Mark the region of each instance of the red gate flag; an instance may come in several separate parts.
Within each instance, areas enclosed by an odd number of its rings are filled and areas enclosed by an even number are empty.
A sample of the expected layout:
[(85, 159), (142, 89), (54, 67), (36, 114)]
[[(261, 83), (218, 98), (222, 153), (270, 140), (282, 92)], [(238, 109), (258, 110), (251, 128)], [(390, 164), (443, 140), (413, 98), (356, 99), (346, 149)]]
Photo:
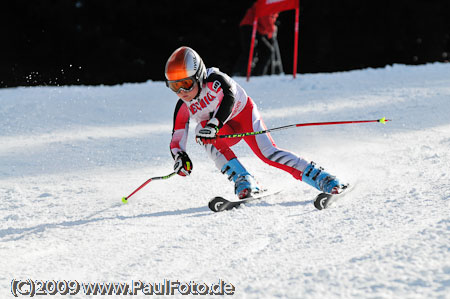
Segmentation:
[(250, 50), (247, 71), (247, 81), (249, 81), (251, 70), (251, 64), (253, 57), (255, 37), (256, 37), (257, 22), (258, 18), (264, 16), (273, 14), (278, 13), (283, 11), (295, 9), (296, 12), (295, 17), (295, 25), (294, 48), (294, 52), (293, 77), (296, 78), (297, 67), (298, 45), (298, 38), (299, 16), (299, 0), (258, 0), (256, 4), (256, 11), (253, 22), (253, 29), (252, 33)]
[(299, 1), (297, 0), (258, 0), (257, 3), (256, 13), (257, 17), (260, 17), (272, 14), (281, 12), (283, 11), (295, 9), (299, 7)]

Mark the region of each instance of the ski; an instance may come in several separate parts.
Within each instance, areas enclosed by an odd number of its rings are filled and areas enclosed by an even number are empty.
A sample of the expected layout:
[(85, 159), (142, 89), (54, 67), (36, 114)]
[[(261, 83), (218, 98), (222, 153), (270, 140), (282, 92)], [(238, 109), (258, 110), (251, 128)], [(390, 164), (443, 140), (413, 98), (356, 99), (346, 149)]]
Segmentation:
[(350, 186), (351, 185), (347, 184), (342, 186), (342, 192), (338, 194), (321, 193), (317, 195), (315, 199), (314, 200), (314, 206), (319, 210), (325, 209), (329, 207), (333, 204), (339, 199), (349, 192)]
[[(220, 212), (233, 209), (238, 207), (243, 204), (244, 204), (267, 197), (272, 195), (277, 194), (282, 191), (270, 192), (265, 191), (259, 194), (257, 194), (251, 197), (236, 201), (232, 201), (228, 200), (223, 197), (219, 196), (215, 197), (209, 201), (208, 206), (213, 212)], [(314, 206), (319, 210), (328, 208), (350, 191), (352, 186), (350, 184), (346, 184), (342, 186), (342, 192), (338, 194), (321, 193), (316, 196), (314, 200)]]
[(277, 194), (282, 191), (269, 192), (265, 191), (250, 197), (241, 200), (235, 201), (231, 201), (224, 198), (220, 196), (215, 197), (209, 201), (208, 206), (213, 212), (220, 212), (228, 210), (233, 210), (231, 209), (236, 208), (241, 205), (247, 203), (267, 197), (272, 195)]

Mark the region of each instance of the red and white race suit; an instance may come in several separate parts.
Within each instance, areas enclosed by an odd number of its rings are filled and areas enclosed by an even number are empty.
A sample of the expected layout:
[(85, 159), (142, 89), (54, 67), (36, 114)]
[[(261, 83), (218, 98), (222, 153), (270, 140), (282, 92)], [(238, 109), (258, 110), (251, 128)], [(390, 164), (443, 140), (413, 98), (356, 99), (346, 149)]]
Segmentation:
[[(227, 75), (216, 68), (209, 68), (201, 89), (196, 98), (189, 102), (179, 99), (175, 109), (173, 131), (170, 147), (173, 156), (182, 151), (186, 151), (186, 147), (190, 118), (194, 119), (198, 124), (196, 128), (196, 133), (212, 118), (219, 120), (219, 135), (224, 135), (254, 131), (261, 131), (267, 129), (255, 104), (240, 85)], [(277, 147), (269, 133), (242, 138), (259, 158), (266, 163), (290, 173), (295, 178), (301, 180), (302, 173), (309, 163), (295, 154)], [(214, 144), (204, 145), (206, 151), (220, 171), (229, 160), (237, 157), (230, 147), (241, 141), (241, 138), (217, 138)]]

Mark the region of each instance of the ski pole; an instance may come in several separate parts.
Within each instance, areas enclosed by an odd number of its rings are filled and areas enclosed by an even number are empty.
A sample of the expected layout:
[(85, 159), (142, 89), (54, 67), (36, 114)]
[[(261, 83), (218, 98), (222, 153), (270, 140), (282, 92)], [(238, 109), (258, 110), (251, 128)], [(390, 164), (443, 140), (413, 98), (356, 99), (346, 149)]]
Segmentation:
[(256, 131), (250, 132), (240, 133), (225, 135), (218, 135), (219, 138), (239, 138), (249, 136), (264, 134), (274, 131), (282, 130), (295, 127), (313, 126), (328, 125), (351, 124), (359, 123), (363, 123), (378, 122), (384, 124), (388, 121), (392, 121), (384, 117), (376, 120), (367, 120), (345, 121), (324, 122), (306, 123), (302, 123), (283, 126), (260, 131)]
[(171, 174), (164, 176), (158, 177), (154, 177), (149, 179), (140, 186), (135, 190), (128, 196), (127, 197), (123, 197), (122, 200), (123, 203), (127, 203), (129, 198), (145, 186), (149, 183), (154, 180), (163, 180), (168, 179), (176, 174), (176, 172), (172, 172)]

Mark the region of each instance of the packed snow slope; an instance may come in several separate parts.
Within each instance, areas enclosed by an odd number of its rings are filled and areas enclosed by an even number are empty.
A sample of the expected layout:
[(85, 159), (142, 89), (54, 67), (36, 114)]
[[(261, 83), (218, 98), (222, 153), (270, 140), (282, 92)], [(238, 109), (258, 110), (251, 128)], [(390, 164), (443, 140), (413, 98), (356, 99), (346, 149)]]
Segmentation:
[[(233, 198), (233, 185), (219, 172), (193, 139), (192, 128), (187, 150), (194, 164), (191, 177), (176, 176), (167, 180), (151, 182), (124, 205), (121, 200), (150, 177), (166, 175), (172, 172), (173, 162), (169, 152), (173, 111), (177, 98), (162, 82), (90, 87), (85, 86), (12, 88), (0, 90), (0, 292), (2, 298), (11, 297), (11, 280), (99, 282), (143, 282), (162, 283), (166, 279), (183, 283), (213, 284), (221, 280), (235, 286), (235, 298), (450, 298), (450, 64), (436, 64), (418, 66), (400, 66), (327, 74), (300, 75), (296, 80), (287, 75), (251, 78), (250, 82), (236, 78), (258, 105), (268, 128), (297, 123), (387, 118), (393, 120), (385, 125), (377, 123), (296, 128), (272, 133), (277, 145), (315, 162), (344, 181), (354, 184), (356, 188), (332, 208), (319, 212), (311, 203), (317, 191), (280, 170), (268, 166), (256, 158), (243, 141), (234, 148), (243, 163), (263, 186), (273, 190), (282, 189), (282, 193), (231, 211), (213, 214), (207, 207), (208, 200), (217, 195)], [(76, 298), (87, 298), (81, 289)]]

